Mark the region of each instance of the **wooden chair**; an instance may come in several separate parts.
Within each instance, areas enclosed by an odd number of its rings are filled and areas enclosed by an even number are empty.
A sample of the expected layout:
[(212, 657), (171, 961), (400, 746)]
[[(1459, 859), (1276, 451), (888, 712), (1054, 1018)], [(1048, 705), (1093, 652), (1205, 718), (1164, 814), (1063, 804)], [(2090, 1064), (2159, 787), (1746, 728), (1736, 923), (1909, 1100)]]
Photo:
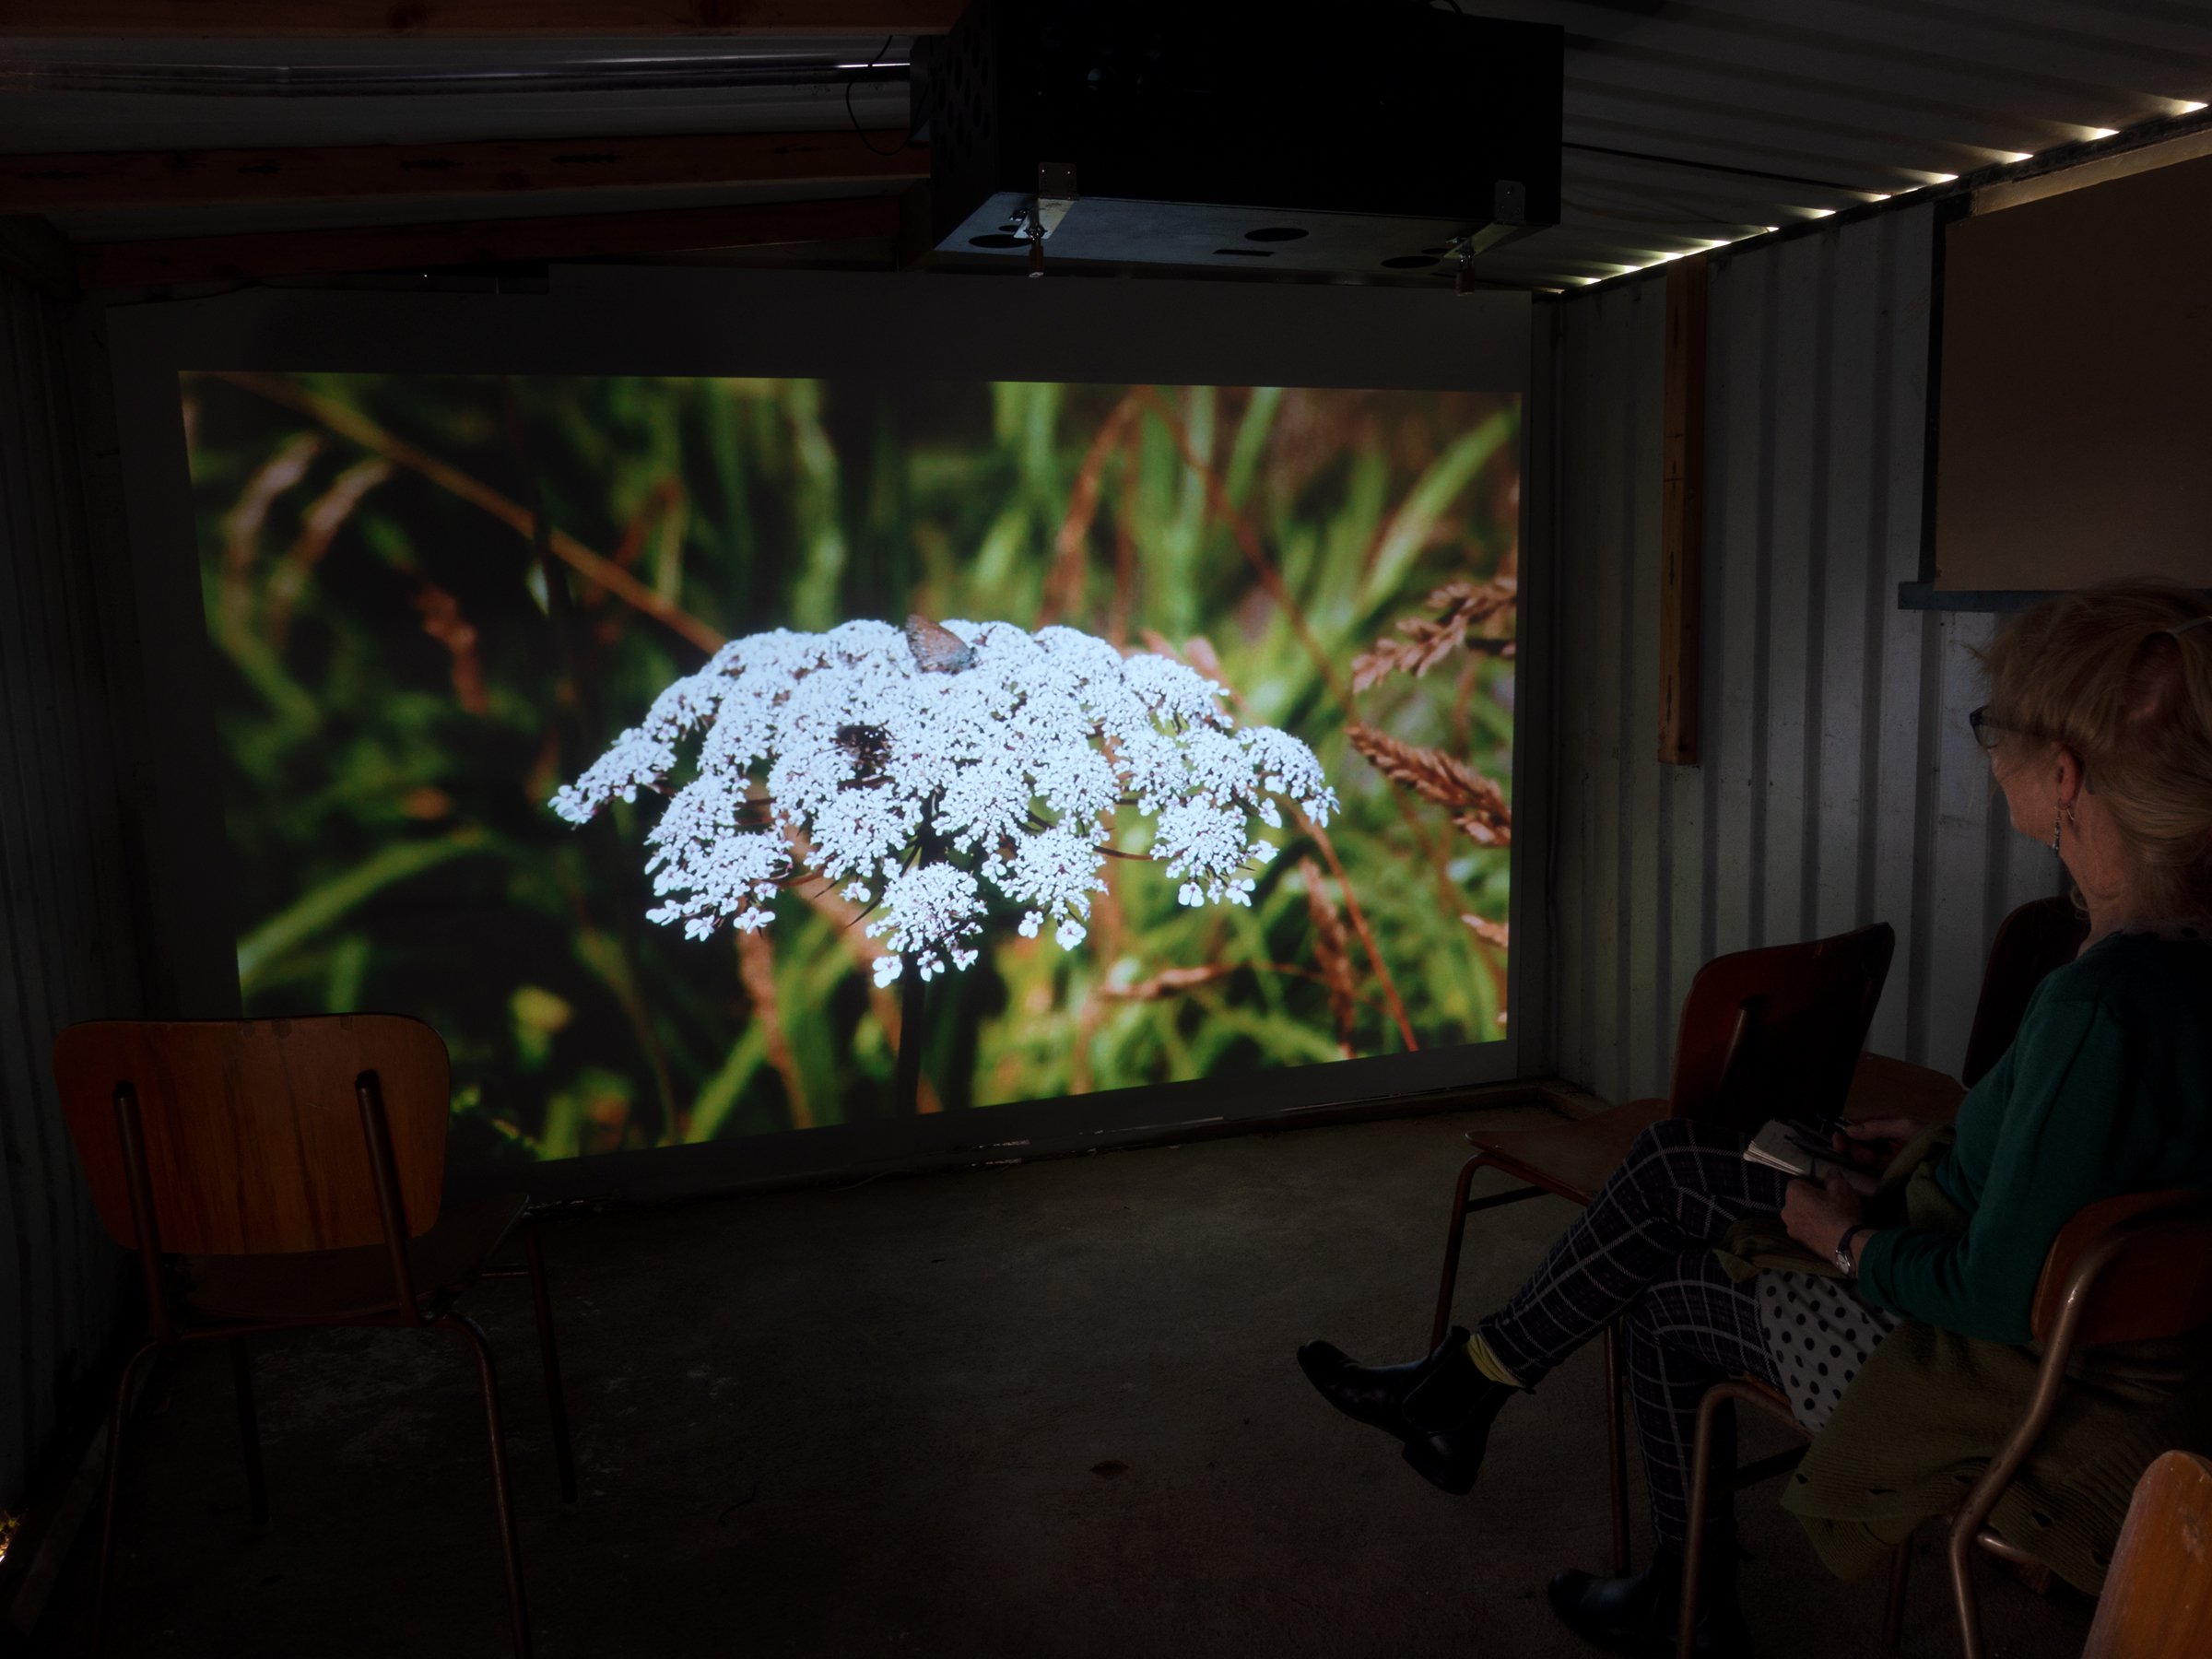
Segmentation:
[(1990, 1071), (2013, 1041), (2030, 996), (2048, 973), (2076, 957), (2086, 935), (2088, 921), (2066, 897), (2031, 900), (2009, 913), (1999, 927), (1988, 957), (1962, 1065), (1958, 1075), (1871, 1053), (1862, 1055), (1844, 1113), (1853, 1118), (1900, 1112), (1930, 1122), (1950, 1118), (1967, 1090)]
[[(486, 1418), (513, 1651), (526, 1659), (531, 1644), (500, 1428), (493, 1357), (481, 1329), (453, 1303), (479, 1277), (529, 1275), (562, 1500), (575, 1501), (575, 1478), (541, 1249), (518, 1195), (440, 1209), (449, 1106), (449, 1065), (444, 1043), (429, 1025), (394, 1015), (347, 1015), (281, 1019), (88, 1023), (67, 1029), (54, 1042), (53, 1064), (70, 1128), (104, 1227), (138, 1258), (149, 1321), (148, 1337), (127, 1362), (112, 1402), (92, 1651), (104, 1638), (114, 1561), (125, 1437), (135, 1385), (150, 1359), (184, 1342), (229, 1342), (251, 1505), (257, 1524), (267, 1515), (245, 1341), (271, 1330), (320, 1325), (388, 1326), (456, 1335), (473, 1349)], [(489, 1255), (519, 1230), (527, 1268), (492, 1269)]]
[[(1705, 1525), (1714, 1490), (1731, 1495), (1795, 1468), (1814, 1437), (1796, 1419), (1786, 1397), (1761, 1381), (1743, 1375), (1714, 1385), (1701, 1397), (1694, 1445), (1688, 1540), (1685, 1550), (1681, 1626), (1677, 1641), (1677, 1655), (1694, 1656), (1698, 1593)], [(1719, 1423), (1740, 1401), (1793, 1430), (1805, 1444), (1721, 1474), (1713, 1471), (1713, 1447), (1720, 1435)], [(1900, 1646), (1911, 1556), (1910, 1543), (1894, 1551), (1883, 1618), (1883, 1641), (1891, 1649)]]
[(2136, 1486), (2082, 1659), (2196, 1659), (2212, 1651), (2212, 1460), (2178, 1450), (2158, 1457)]
[[(1930, 1123), (1950, 1118), (1971, 1087), (1991, 1070), (2014, 1040), (2030, 995), (2047, 974), (2078, 954), (2088, 922), (2068, 897), (2053, 897), (2027, 902), (2011, 912), (2000, 924), (1990, 949), (1959, 1077), (1871, 1053), (1860, 1056), (1844, 1114), (1853, 1118), (1900, 1112)], [(1711, 1390), (1706, 1399), (1714, 1414), (1742, 1402), (1797, 1430), (1796, 1420), (1785, 1397), (1753, 1378), (1735, 1378)], [(1910, 1550), (1901, 1547), (1894, 1558), (1883, 1623), (1885, 1642), (1894, 1649), (1900, 1640)], [(1794, 1466), (1803, 1454), (1801, 1448), (1735, 1471), (1725, 1477), (1726, 1490), (1738, 1491)], [(1709, 1470), (1711, 1431), (1705, 1428), (1701, 1410), (1698, 1471)]]
[(2059, 896), (2030, 901), (2012, 911), (2000, 925), (1990, 950), (1959, 1076), (1967, 1088), (1978, 1083), (2011, 1046), (2031, 994), (2048, 974), (2077, 956), (2088, 933), (2088, 920), (2069, 897)]
[[(1842, 1107), (1895, 948), (1893, 929), (1879, 924), (1830, 938), (1734, 953), (1707, 962), (1692, 982), (1680, 1016), (1669, 1096), (1630, 1102), (1580, 1120), (1530, 1130), (1470, 1132), (1465, 1137), (1477, 1152), (1463, 1168), (1456, 1182), (1430, 1347), (1440, 1345), (1449, 1326), (1466, 1217), (1483, 1210), (1549, 1194), (1586, 1206), (1645, 1127), (1665, 1116), (1726, 1124), (1752, 1132), (1778, 1111), (1825, 1116)], [(1615, 1574), (1630, 1571), (1625, 1425), (1619, 1335), (1609, 1327), (1604, 1340)], [(1487, 1168), (1528, 1183), (1502, 1194), (1471, 1199), (1471, 1182)]]
[[(2044, 1430), (2065, 1387), (2067, 1369), (2077, 1351), (2108, 1344), (2177, 1336), (2212, 1324), (2212, 1191), (2165, 1191), (2120, 1196), (2086, 1206), (2062, 1230), (2046, 1257), (2030, 1312), (2032, 1336), (2042, 1347), (2034, 1391), (2018, 1424), (1949, 1521), (1947, 1555), (1965, 1659), (1983, 1659), (1984, 1650), (1971, 1567), (1976, 1547), (2018, 1565), (2041, 1565), (1986, 1524), (1997, 1503)], [(1710, 1389), (1701, 1402), (1695, 1447), (1677, 1655), (1693, 1655), (1700, 1560), (1713, 1476), (1711, 1464), (1716, 1419), (1735, 1400), (1748, 1404), (1811, 1439), (1796, 1422), (1786, 1399), (1761, 1382), (1740, 1378)], [(1735, 1490), (1793, 1466), (1803, 1455), (1801, 1448), (1718, 1477)], [(1894, 1648), (1900, 1635), (1908, 1547), (1897, 1552), (1884, 1638)]]

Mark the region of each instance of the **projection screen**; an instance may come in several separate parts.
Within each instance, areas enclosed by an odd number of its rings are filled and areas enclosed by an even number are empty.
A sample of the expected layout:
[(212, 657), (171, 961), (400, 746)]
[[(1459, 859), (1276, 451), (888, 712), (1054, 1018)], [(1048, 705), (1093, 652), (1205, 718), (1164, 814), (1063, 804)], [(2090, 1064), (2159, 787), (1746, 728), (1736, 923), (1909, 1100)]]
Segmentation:
[(1531, 836), (1513, 742), (1522, 704), (1520, 427), (1526, 299), (1348, 289), (572, 268), (542, 294), (257, 293), (113, 313), (129, 507), (164, 830), (148, 857), (159, 939), (179, 1012), (256, 1015), (372, 1007), (430, 1019), (454, 1054), (453, 1170), (466, 1182), (526, 1174), (535, 1191), (664, 1191), (1036, 1152), (1512, 1077), (1525, 927), (1512, 860)]

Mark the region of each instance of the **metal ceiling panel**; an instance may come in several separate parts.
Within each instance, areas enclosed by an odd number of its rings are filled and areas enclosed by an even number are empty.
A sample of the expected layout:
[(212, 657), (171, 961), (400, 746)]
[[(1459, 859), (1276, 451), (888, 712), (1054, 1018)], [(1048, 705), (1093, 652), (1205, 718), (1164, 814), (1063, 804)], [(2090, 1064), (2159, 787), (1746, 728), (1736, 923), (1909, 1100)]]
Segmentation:
[[(1467, 8), (1568, 29), (1563, 222), (1481, 258), (1478, 274), (1491, 282), (1572, 288), (1917, 190), (2149, 122), (2170, 123), (2212, 97), (2212, 6), (2139, 0), (1467, 0)], [(907, 41), (663, 39), (630, 41), (0, 41), (0, 148), (41, 151), (457, 141), (478, 138), (824, 129), (848, 124), (847, 92), (864, 126), (894, 128), (906, 119), (905, 86), (837, 65), (904, 66)], [(161, 234), (177, 221), (147, 213), (70, 227), (102, 239)], [(646, 204), (610, 191), (599, 205), (616, 210)]]

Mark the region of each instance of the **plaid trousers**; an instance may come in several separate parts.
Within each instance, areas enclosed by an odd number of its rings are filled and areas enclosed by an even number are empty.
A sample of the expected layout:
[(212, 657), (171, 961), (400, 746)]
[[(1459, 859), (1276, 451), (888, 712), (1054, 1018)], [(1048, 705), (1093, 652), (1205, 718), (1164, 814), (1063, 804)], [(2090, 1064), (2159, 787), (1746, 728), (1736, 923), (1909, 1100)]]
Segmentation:
[[(1698, 1404), (1706, 1388), (1734, 1373), (1779, 1383), (1780, 1370), (1762, 1335), (1755, 1288), (1728, 1279), (1709, 1250), (1738, 1218), (1780, 1213), (1789, 1178), (1742, 1159), (1746, 1137), (1726, 1128), (1668, 1118), (1643, 1130), (1622, 1163), (1503, 1309), (1481, 1321), (1478, 1331), (1499, 1360), (1529, 1386), (1624, 1313), (1630, 1396), (1645, 1463), (1653, 1531), (1662, 1544), (1685, 1542)], [(1717, 1437), (1714, 1455), (1731, 1467), (1735, 1453), (1732, 1414)], [(1715, 1524), (1732, 1524), (1724, 1500), (1712, 1507)]]

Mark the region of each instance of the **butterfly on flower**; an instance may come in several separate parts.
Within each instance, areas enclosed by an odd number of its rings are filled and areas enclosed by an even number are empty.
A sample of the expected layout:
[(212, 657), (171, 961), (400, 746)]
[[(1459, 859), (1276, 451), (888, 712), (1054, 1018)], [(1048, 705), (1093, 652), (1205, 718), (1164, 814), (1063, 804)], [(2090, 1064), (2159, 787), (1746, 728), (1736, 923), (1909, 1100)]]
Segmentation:
[(952, 631), (917, 613), (909, 616), (905, 625), (905, 634), (918, 665), (924, 671), (956, 673), (971, 667), (976, 660), (974, 649)]

